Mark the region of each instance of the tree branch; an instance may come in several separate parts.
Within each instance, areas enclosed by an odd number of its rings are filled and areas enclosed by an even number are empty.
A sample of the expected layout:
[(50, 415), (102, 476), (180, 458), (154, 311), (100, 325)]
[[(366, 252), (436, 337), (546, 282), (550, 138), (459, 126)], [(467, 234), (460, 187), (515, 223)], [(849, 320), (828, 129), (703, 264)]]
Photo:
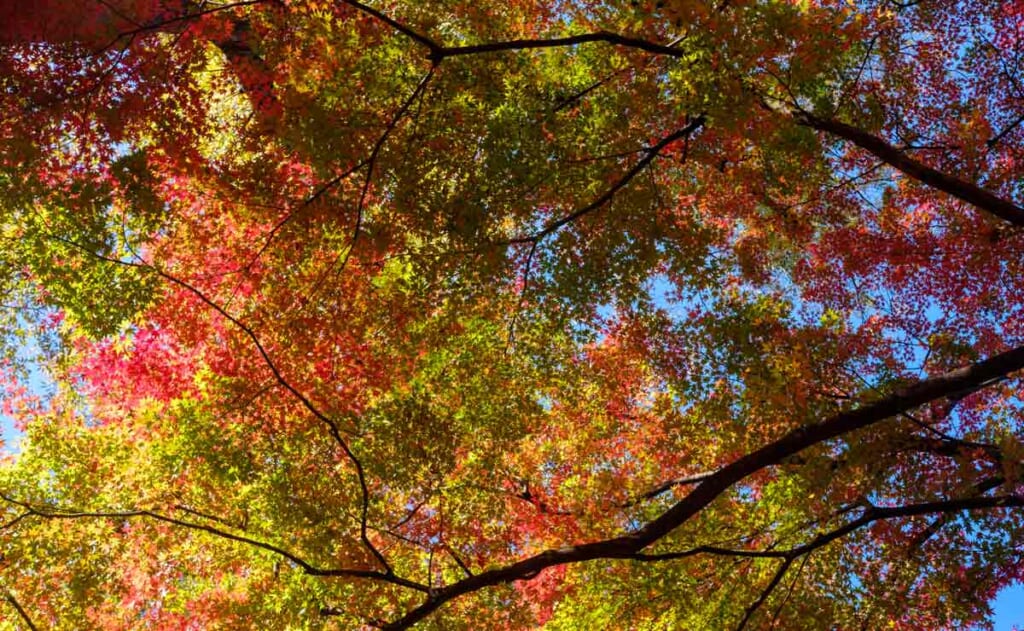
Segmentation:
[(715, 546), (698, 546), (684, 551), (653, 554), (638, 553), (624, 558), (645, 562), (654, 562), (676, 560), (701, 555), (707, 555), (748, 558), (778, 558), (791, 560), (810, 553), (831, 543), (867, 525), (880, 520), (935, 514), (947, 515), (960, 511), (1024, 507), (1024, 497), (1017, 495), (1002, 495), (1000, 496), (974, 496), (949, 500), (943, 500), (893, 507), (868, 507), (861, 516), (836, 529), (819, 535), (807, 543), (784, 550), (756, 550), (732, 549)]
[(653, 499), (661, 495), (678, 486), (685, 486), (697, 484), (713, 476), (716, 472), (710, 471), (702, 473), (673, 479), (669, 480), (654, 488), (632, 499), (617, 505), (621, 508), (625, 508), (633, 506), (647, 500)]
[(592, 42), (603, 42), (611, 45), (641, 50), (658, 55), (680, 58), (685, 56), (685, 52), (671, 45), (661, 44), (647, 40), (622, 35), (606, 31), (598, 31), (584, 34), (546, 39), (520, 39), (481, 44), (450, 47), (442, 47), (437, 51), (438, 57), (443, 58), (488, 53), (575, 46), (580, 44)]
[(356, 0), (342, 0), (344, 3), (385, 23), (409, 38), (415, 41), (429, 50), (431, 58), (436, 61), (444, 58), (440, 54), (443, 49), (443, 47), (428, 37), (402, 24), (396, 20), (376, 9)]
[(28, 628), (31, 631), (38, 631), (38, 627), (33, 622), (27, 613), (15, 597), (12, 592), (7, 592), (4, 597), (7, 602), (15, 609), (19, 616)]
[[(974, 364), (925, 380), (918, 381), (893, 393), (853, 410), (842, 412), (817, 423), (798, 428), (722, 468), (699, 484), (693, 491), (662, 514), (635, 532), (605, 540), (548, 550), (506, 566), (486, 571), (452, 584), (431, 594), (425, 601), (385, 628), (405, 629), (422, 620), (449, 601), (490, 586), (527, 579), (552, 566), (601, 559), (634, 558), (644, 548), (663, 538), (713, 502), (736, 483), (809, 447), (873, 425), (963, 389), (1024, 369), (1024, 345)], [(875, 509), (870, 515), (918, 514), (946, 507), (967, 507), (1016, 506), (1024, 503), (1018, 496), (996, 498), (985, 497), (934, 503), (901, 509)], [(751, 556), (778, 556), (778, 554), (751, 554)], [(844, 535), (841, 529), (833, 538)]]
[(578, 35), (543, 39), (518, 39), (480, 44), (456, 46), (445, 46), (376, 9), (357, 0), (341, 0), (346, 4), (388, 25), (403, 35), (428, 49), (431, 60), (436, 63), (450, 57), (523, 50), (568, 47), (591, 42), (602, 42), (615, 46), (637, 49), (654, 54), (680, 58), (685, 56), (685, 52), (675, 47), (677, 43), (663, 44), (606, 31), (600, 31)]
[(363, 543), (383, 567), (387, 574), (393, 574), (392, 569), (382, 554), (370, 541), (367, 535), (367, 517), (369, 501), (369, 490), (363, 465), (343, 436), (337, 422), (322, 411), (307, 397), (286, 379), (253, 329), (237, 318), (195, 286), (145, 262), (136, 254), (137, 261), (127, 261), (103, 255), (75, 242), (53, 234), (52, 238), (77, 248), (102, 261), (140, 269), (155, 274), (164, 280), (186, 290), (241, 331), (252, 343), (278, 383), (291, 393), (307, 411), (326, 425), (334, 441), (340, 446), (346, 457), (353, 464), (361, 491), (361, 511), (360, 530)]
[(851, 125), (832, 119), (818, 117), (805, 111), (794, 111), (789, 114), (797, 123), (844, 139), (867, 151), (903, 173), (933, 188), (940, 190), (1017, 226), (1024, 227), (1024, 209), (1011, 201), (998, 196), (972, 183), (939, 171), (916, 160), (883, 139)]
[[(505, 245), (520, 245), (529, 244), (529, 250), (525, 261), (522, 285), (520, 291), (521, 303), (525, 301), (529, 287), (530, 273), (540, 242), (563, 227), (601, 208), (610, 203), (619, 190), (625, 187), (638, 175), (671, 143), (681, 139), (687, 139), (704, 125), (706, 121), (705, 113), (702, 113), (690, 121), (682, 128), (663, 138), (659, 142), (645, 150), (645, 155), (621, 176), (615, 183), (596, 199), (566, 216), (551, 222), (532, 235), (516, 237), (503, 243)], [(518, 317), (518, 310), (513, 316), (509, 326), (509, 346), (513, 345)]]
[(392, 575), (393, 571), (381, 552), (369, 540), (367, 534), (367, 519), (369, 500), (369, 489), (363, 465), (342, 435), (338, 423), (324, 413), (282, 375), (258, 337), (252, 329), (236, 318), (194, 286), (153, 266), (137, 263), (141, 268), (151, 270), (160, 277), (189, 291), (205, 304), (226, 319), (245, 334), (254, 345), (278, 382), (283, 386), (312, 414), (327, 425), (330, 433), (354, 467), (361, 490), (361, 510), (360, 529), (362, 542), (384, 568), (386, 574)]
[(415, 101), (423, 92), (433, 77), (438, 63), (434, 63), (427, 74), (419, 81), (415, 89), (403, 103), (387, 123), (385, 130), (374, 145), (369, 156), (366, 161), (367, 171), (358, 202), (352, 237), (341, 266), (344, 269), (355, 247), (361, 228), (365, 203), (370, 187), (379, 153), (390, 135)]
[(793, 558), (785, 558), (783, 562), (769, 583), (762, 591), (756, 601), (746, 608), (744, 616), (737, 628), (737, 631), (742, 631), (753, 616), (768, 598), (782, 580), (793, 562)]
[(390, 572), (341, 568), (320, 568), (284, 549), (274, 545), (248, 537), (237, 535), (209, 525), (179, 519), (148, 510), (106, 511), (76, 511), (51, 508), (42, 508), (0, 493), (0, 499), (22, 508), (30, 515), (45, 519), (61, 519), (70, 520), (94, 518), (99, 519), (124, 519), (147, 518), (188, 529), (205, 532), (220, 538), (260, 548), (282, 557), (298, 566), (308, 575), (326, 577), (347, 577), (368, 579), (381, 581), (423, 592), (430, 591), (420, 583), (399, 577)]
[[(930, 524), (914, 537), (909, 546), (909, 553), (921, 547), (925, 542), (933, 536), (944, 526), (948, 523), (950, 513), (943, 513), (933, 520)], [(979, 497), (990, 490), (995, 489), (1006, 481), (1000, 476), (995, 476), (978, 482), (974, 486), (972, 495)]]
[(519, 237), (510, 240), (508, 244), (536, 244), (553, 233), (584, 216), (601, 208), (610, 202), (618, 191), (625, 187), (653, 161), (671, 143), (689, 137), (704, 126), (706, 122), (706, 115), (702, 113), (688, 122), (685, 126), (666, 136), (646, 150), (644, 156), (631, 167), (610, 187), (601, 195), (588, 204), (565, 216), (546, 225), (540, 230), (532, 235)]
[(995, 135), (986, 141), (986, 146), (990, 149), (992, 149), (1008, 135), (1018, 128), (1024, 121), (1024, 114), (1022, 114)]

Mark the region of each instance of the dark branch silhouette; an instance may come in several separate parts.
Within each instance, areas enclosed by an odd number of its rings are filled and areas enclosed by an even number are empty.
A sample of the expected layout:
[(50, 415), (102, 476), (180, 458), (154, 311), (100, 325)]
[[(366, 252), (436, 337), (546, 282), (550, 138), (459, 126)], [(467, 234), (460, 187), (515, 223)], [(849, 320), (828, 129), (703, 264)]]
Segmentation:
[[(817, 423), (801, 427), (721, 468), (661, 515), (634, 532), (605, 540), (548, 550), (509, 565), (480, 573), (433, 592), (425, 601), (385, 628), (405, 629), (422, 620), (447, 602), (487, 587), (529, 578), (552, 566), (600, 559), (635, 558), (643, 549), (660, 540), (712, 503), (736, 483), (809, 447), (871, 426), (933, 401), (937, 401), (957, 392), (1024, 369), (1024, 345), (982, 361), (929, 379), (918, 381), (895, 392), (852, 410), (839, 413)], [(931, 503), (898, 509), (873, 508), (861, 518), (870, 521), (888, 516), (907, 515), (962, 508), (1022, 505), (1023, 500), (1015, 496), (996, 498), (980, 497)], [(863, 525), (855, 521), (812, 544), (819, 547)], [(748, 556), (780, 556), (779, 553), (752, 553)]]
[(14, 608), (18, 615), (28, 628), (31, 631), (37, 631), (38, 627), (33, 622), (29, 615), (11, 592), (7, 592), (3, 598)]
[[(0, 499), (25, 510), (25, 515), (46, 519), (72, 520), (83, 519), (124, 519), (147, 518), (187, 529), (205, 532), (217, 537), (262, 549), (282, 557), (300, 567), (306, 574), (325, 577), (347, 577), (377, 580), (424, 592), (428, 591), (427, 587), (419, 583), (396, 576), (392, 573), (371, 570), (340, 568), (321, 568), (290, 552), (277, 546), (245, 536), (237, 535), (209, 525), (179, 519), (148, 510), (104, 511), (81, 511), (57, 509), (52, 507), (41, 507), (0, 493)], [(8, 523), (3, 528), (8, 528), (14, 524)]]
[(1024, 208), (972, 183), (928, 166), (880, 138), (854, 126), (832, 119), (819, 117), (804, 111), (796, 111), (791, 114), (797, 123), (849, 141), (870, 153), (901, 172), (933, 188), (940, 190), (1019, 227), (1024, 227)]
[(136, 254), (137, 261), (127, 261), (106, 256), (75, 242), (52, 234), (54, 239), (76, 248), (104, 262), (136, 268), (156, 275), (168, 283), (183, 288), (242, 332), (252, 343), (278, 383), (283, 387), (311, 414), (326, 425), (334, 441), (340, 446), (346, 457), (353, 464), (361, 491), (361, 513), (360, 528), (362, 542), (384, 568), (386, 574), (392, 575), (393, 571), (384, 556), (368, 538), (367, 525), (370, 493), (364, 466), (344, 437), (338, 422), (326, 414), (284, 376), (253, 329), (233, 315), (195, 286), (164, 271), (146, 262)]

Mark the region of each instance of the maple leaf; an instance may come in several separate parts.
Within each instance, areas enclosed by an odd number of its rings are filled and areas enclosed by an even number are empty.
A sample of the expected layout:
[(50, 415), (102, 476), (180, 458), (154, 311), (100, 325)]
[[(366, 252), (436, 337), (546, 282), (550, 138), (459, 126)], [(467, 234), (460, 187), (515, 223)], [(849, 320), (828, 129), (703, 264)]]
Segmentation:
[[(1020, 78), (1021, 12), (1011, 3), (674, 1), (656, 2), (206, 2), (49, 0), (0, 10), (0, 240), (0, 399), (25, 436), (0, 464), (0, 607), (28, 628), (442, 628), (959, 628), (985, 622), (994, 593), (1024, 576), (1021, 569), (1024, 330)], [(42, 393), (31, 375), (44, 372), (54, 386)]]

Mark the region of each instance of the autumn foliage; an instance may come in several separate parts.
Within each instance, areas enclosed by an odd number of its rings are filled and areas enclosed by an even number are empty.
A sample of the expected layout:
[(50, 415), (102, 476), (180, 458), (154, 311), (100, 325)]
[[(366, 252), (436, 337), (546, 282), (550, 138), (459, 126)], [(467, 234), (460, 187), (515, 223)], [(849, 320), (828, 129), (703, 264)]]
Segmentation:
[(993, 0), (632, 0), (321, 1), (43, 0), (0, 3), (0, 393), (4, 415), (24, 433), (0, 464), (0, 629), (64, 629), (940, 629), (986, 623), (993, 594), (1024, 576), (1024, 168), (1024, 4)]

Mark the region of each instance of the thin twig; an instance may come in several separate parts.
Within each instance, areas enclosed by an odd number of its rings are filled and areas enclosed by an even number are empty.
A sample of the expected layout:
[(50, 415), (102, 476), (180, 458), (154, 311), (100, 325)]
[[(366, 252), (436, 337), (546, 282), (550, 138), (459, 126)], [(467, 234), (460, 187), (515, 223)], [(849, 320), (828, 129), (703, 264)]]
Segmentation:
[(83, 519), (124, 519), (147, 518), (192, 530), (202, 531), (220, 538), (256, 547), (280, 556), (297, 565), (308, 575), (327, 577), (346, 577), (361, 578), (382, 581), (423, 592), (429, 591), (424, 585), (395, 575), (389, 571), (366, 570), (343, 568), (320, 568), (293, 553), (272, 544), (245, 536), (237, 535), (209, 525), (179, 519), (149, 510), (101, 511), (85, 511), (38, 507), (28, 502), (16, 499), (0, 492), (0, 499), (24, 509), (33, 516), (45, 519), (72, 520)]
[(793, 558), (786, 558), (767, 586), (762, 591), (760, 595), (756, 601), (746, 608), (744, 617), (737, 627), (737, 631), (742, 631), (752, 617), (767, 599), (782, 580), (793, 562)]

